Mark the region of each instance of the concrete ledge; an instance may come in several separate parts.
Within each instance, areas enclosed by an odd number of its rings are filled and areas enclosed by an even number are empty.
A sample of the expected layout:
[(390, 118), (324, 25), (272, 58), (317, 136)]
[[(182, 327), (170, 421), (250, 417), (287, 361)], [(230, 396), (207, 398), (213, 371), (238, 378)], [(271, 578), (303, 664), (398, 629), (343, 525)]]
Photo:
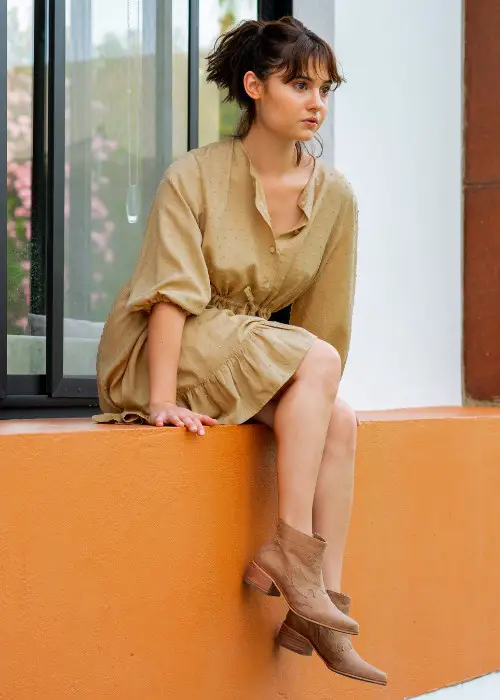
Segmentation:
[(92, 425), (89, 421), (0, 421), (0, 561), (0, 632), (4, 649), (0, 659), (0, 696), (14, 700), (64, 700), (71, 698), (234, 700), (365, 698), (381, 697), (399, 700), (496, 670), (500, 645), (500, 565), (498, 555), (500, 472), (500, 409), (467, 408), (360, 415), (356, 497), (344, 579), (362, 630), (355, 647), (390, 674), (390, 686), (382, 690), (331, 674), (317, 658), (307, 659), (274, 648), (273, 637), (287, 609), (280, 599), (269, 599), (241, 585), (242, 568), (272, 528), (275, 515), (274, 445), (270, 431), (260, 425), (217, 427), (201, 439), (176, 429)]

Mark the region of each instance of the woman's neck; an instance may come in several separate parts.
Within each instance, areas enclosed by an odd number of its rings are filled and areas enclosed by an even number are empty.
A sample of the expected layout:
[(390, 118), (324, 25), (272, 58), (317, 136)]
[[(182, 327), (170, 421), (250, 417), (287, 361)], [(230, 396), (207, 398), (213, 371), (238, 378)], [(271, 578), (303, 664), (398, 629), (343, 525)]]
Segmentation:
[(286, 174), (292, 169), (296, 167), (296, 153), (295, 142), (281, 140), (266, 129), (257, 124), (253, 124), (248, 134), (241, 140), (252, 164), (260, 175), (278, 176)]

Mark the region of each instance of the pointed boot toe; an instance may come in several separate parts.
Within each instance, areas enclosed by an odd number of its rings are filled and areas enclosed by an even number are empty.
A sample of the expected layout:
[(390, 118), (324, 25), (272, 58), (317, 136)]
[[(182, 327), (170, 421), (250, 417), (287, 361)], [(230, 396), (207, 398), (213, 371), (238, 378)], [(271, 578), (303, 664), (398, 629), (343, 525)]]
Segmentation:
[[(335, 673), (357, 680), (382, 685), (387, 685), (387, 677), (385, 673), (364, 660), (353, 647), (348, 636), (307, 621), (290, 611), (278, 634), (277, 642), (280, 646), (309, 657), (314, 649), (328, 668)], [(350, 599), (346, 595), (334, 592), (328, 590), (328, 595), (334, 604), (345, 613), (349, 613)]]
[[(352, 651), (357, 655), (357, 676), (350, 674), (350, 677), (372, 683), (382, 685), (387, 685), (387, 674), (374, 666), (364, 661), (354, 649)], [(354, 667), (355, 660), (349, 664), (349, 668)]]

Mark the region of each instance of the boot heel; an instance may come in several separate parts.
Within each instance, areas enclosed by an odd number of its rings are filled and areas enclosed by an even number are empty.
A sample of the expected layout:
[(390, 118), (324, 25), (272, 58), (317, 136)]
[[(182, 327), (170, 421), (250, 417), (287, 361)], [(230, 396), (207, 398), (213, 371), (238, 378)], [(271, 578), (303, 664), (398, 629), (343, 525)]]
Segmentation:
[(289, 650), (301, 655), (308, 656), (312, 656), (313, 648), (307, 639), (285, 624), (284, 622), (280, 629), (277, 639), (277, 644)]
[(243, 579), (245, 583), (257, 589), (266, 595), (279, 597), (280, 593), (270, 577), (253, 562), (251, 562), (245, 571)]

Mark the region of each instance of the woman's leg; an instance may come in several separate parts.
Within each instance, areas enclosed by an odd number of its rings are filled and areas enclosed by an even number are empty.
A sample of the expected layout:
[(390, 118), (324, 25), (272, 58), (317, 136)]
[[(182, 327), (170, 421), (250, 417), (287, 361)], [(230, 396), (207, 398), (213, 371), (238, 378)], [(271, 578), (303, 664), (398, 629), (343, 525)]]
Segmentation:
[[(350, 615), (350, 598), (341, 592), (341, 572), (346, 537), (352, 505), (357, 423), (354, 411), (344, 402), (337, 397), (332, 411), (313, 506), (313, 531), (323, 536), (328, 543), (322, 565), (323, 579), (331, 600), (337, 608), (345, 614)], [(345, 676), (382, 685), (387, 684), (387, 677), (385, 673), (365, 661), (352, 646), (347, 635), (331, 629), (326, 629), (294, 614), (290, 611), (280, 630), (277, 640), (280, 645), (302, 654), (311, 653), (314, 648), (330, 669)], [(272, 429), (276, 404), (270, 402), (256, 417)]]
[[(353, 410), (338, 397), (330, 411), (327, 433), (313, 501), (312, 516), (312, 530), (322, 535), (328, 543), (323, 564), (323, 572), (325, 588), (341, 592), (341, 574), (343, 557), (353, 498), (354, 462), (356, 443), (356, 418)], [(274, 429), (276, 409), (280, 405), (273, 401), (268, 404), (257, 414), (256, 419)]]
[(323, 536), (328, 543), (323, 564), (323, 575), (326, 589), (341, 593), (341, 576), (345, 545), (350, 520), (353, 497), (357, 423), (355, 414), (348, 404), (337, 397), (332, 413), (313, 505), (313, 530)]
[(335, 349), (322, 341), (316, 340), (294, 376), (292, 382), (282, 393), (274, 409), (273, 426), (277, 441), (278, 497), (279, 517), (292, 527), (309, 535), (313, 533), (313, 506), (320, 467), (325, 449), (325, 443), (340, 379), (341, 364), (339, 356)]

